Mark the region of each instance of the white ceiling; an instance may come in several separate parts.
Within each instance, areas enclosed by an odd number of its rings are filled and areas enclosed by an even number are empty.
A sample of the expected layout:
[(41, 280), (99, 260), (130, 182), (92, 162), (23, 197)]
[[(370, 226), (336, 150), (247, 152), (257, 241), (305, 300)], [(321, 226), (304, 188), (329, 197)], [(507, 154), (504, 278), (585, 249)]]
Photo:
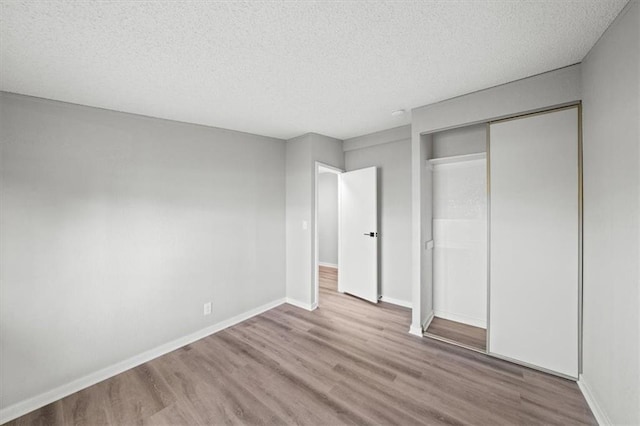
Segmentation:
[[(73, 1), (1, 1), (0, 21), (0, 90), (110, 109), (285, 138), (315, 132), (343, 139), (409, 123), (412, 108), (580, 62), (628, 0), (436, 1), (213, 2)], [(401, 119), (390, 115), (396, 108), (409, 111)]]

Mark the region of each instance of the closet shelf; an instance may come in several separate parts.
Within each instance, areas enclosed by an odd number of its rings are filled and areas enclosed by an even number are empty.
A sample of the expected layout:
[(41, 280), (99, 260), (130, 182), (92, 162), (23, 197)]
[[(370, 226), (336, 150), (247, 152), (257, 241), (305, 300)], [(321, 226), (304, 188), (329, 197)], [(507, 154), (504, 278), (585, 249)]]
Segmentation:
[(431, 166), (461, 162), (469, 161), (480, 160), (486, 159), (486, 152), (476, 153), (472, 154), (460, 155), (445, 157), (437, 158), (426, 160), (427, 165)]

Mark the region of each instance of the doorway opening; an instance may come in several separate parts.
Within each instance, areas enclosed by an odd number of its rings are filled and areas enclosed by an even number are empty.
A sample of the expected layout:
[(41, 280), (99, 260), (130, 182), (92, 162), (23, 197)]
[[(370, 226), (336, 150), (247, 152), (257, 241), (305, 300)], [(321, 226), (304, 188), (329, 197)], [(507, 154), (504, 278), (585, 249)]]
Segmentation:
[[(378, 264), (378, 238), (377, 167), (368, 167), (347, 172), (316, 162), (315, 185), (314, 257), (313, 280), (315, 291), (314, 305), (318, 307), (320, 299), (320, 271), (322, 271), (324, 284), (331, 285), (339, 293), (345, 293), (372, 303), (379, 303)], [(338, 278), (336, 287), (335, 277)]]
[(315, 211), (315, 258), (314, 273), (315, 300), (319, 307), (321, 303), (321, 292), (338, 292), (339, 252), (339, 178), (343, 170), (316, 162), (315, 179), (316, 185), (315, 192), (316, 196)]

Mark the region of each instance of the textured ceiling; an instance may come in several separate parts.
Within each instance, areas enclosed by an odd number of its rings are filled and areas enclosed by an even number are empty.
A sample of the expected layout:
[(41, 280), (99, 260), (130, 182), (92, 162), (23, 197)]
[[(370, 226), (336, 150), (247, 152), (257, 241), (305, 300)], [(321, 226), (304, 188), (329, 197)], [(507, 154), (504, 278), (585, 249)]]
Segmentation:
[(580, 62), (628, 0), (469, 1), (287, 2), (255, 2), (31, 1), (17, 2), (2, 0), (0, 16), (0, 90), (110, 109), (285, 138), (312, 131), (342, 139), (409, 123), (410, 112), (399, 118), (391, 116), (392, 110), (416, 107)]

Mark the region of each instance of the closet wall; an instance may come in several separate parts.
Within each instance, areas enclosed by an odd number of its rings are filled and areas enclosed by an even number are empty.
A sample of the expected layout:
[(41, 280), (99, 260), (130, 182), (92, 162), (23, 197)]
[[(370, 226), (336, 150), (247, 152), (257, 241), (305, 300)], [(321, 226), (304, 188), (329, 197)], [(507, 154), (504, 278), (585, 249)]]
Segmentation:
[(435, 133), (432, 136), (433, 150), (432, 148), (431, 158), (438, 158), (464, 155), (482, 153), (486, 153), (486, 142), (487, 138), (486, 129), (486, 124), (480, 123), (481, 124), (472, 125)]
[(344, 145), (345, 166), (346, 172), (373, 166), (378, 167), (378, 206), (379, 275), (382, 300), (404, 306), (410, 307), (412, 298), (411, 287), (411, 162), (410, 125), (345, 140)]
[(486, 125), (482, 124), (432, 134), (432, 158), (428, 163), (432, 173), (433, 255), (433, 308), (434, 316), (478, 327), (486, 328), (487, 282), (487, 245), (486, 146)]
[(640, 112), (640, 3), (632, 0), (583, 61), (583, 79), (584, 217), (584, 315), (583, 374), (579, 383), (597, 403), (596, 415), (602, 424), (640, 424), (640, 232), (640, 127), (637, 122)]

